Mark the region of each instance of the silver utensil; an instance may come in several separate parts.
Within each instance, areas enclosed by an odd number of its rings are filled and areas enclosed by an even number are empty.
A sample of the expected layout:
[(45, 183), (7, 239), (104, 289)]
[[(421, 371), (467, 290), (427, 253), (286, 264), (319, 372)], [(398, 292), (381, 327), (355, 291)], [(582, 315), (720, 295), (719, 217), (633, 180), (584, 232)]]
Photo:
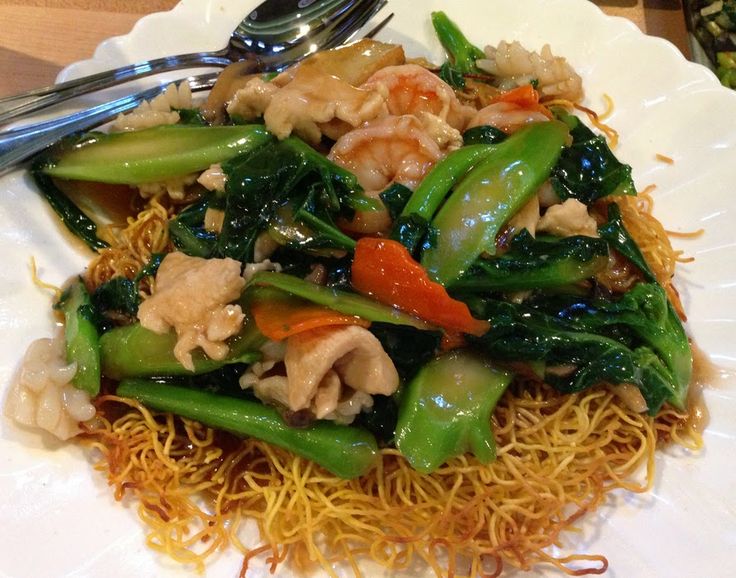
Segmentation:
[[(118, 114), (131, 110), (146, 100), (153, 98), (162, 92), (167, 86), (155, 87), (106, 103), (65, 116), (0, 133), (0, 174), (66, 136), (78, 131), (84, 131), (114, 119)], [(211, 89), (219, 73), (209, 74), (189, 77), (182, 80), (187, 82), (193, 92)]]
[[(15, 165), (56, 142), (60, 139), (75, 132), (87, 130), (105, 123), (113, 119), (119, 114), (133, 109), (145, 100), (149, 100), (164, 91), (170, 82), (106, 103), (65, 116), (47, 121), (0, 132), (0, 175), (7, 171)], [(219, 73), (209, 73), (171, 82), (178, 83), (186, 80), (193, 92), (207, 90), (213, 87)], [(390, 14), (362, 37), (372, 38), (386, 25), (394, 14)], [(327, 37), (323, 48), (333, 47), (338, 44)], [(356, 20), (353, 32), (357, 31), (366, 21)], [(384, 0), (381, 5), (386, 5)], [(348, 40), (349, 36), (342, 40)]]
[(329, 48), (341, 44), (385, 5), (388, 0), (266, 0), (241, 21), (233, 32), (226, 47), (219, 51), (194, 53), (165, 57), (135, 64), (0, 99), (0, 124), (22, 117), (71, 98), (147, 76), (171, 70), (201, 67), (222, 67), (243, 59), (251, 60), (260, 71), (277, 71), (319, 49)]

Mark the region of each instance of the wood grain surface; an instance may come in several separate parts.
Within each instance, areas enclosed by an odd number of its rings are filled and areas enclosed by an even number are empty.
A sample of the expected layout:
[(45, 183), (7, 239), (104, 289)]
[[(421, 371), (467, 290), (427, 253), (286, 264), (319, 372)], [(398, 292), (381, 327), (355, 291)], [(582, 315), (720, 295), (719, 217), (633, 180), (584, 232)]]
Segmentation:
[[(7, 95), (52, 83), (60, 70), (70, 63), (91, 57), (96, 46), (107, 37), (128, 33), (138, 19), (149, 13), (169, 10), (175, 6), (177, 0), (0, 0), (0, 96)], [(680, 0), (597, 0), (597, 4), (607, 13), (628, 18), (648, 33), (669, 38), (684, 54), (689, 55)]]

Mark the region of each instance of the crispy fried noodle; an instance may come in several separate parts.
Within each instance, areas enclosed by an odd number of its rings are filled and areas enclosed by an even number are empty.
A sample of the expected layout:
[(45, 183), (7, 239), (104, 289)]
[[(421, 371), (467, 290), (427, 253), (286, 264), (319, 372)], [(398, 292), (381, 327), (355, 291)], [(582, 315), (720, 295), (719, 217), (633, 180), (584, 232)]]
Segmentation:
[[(574, 554), (556, 557), (547, 551), (550, 546), (562, 544), (562, 532), (574, 530), (581, 516), (601, 505), (609, 491), (620, 489), (636, 493), (649, 491), (653, 483), (655, 446), (659, 440), (672, 440), (688, 448), (698, 449), (702, 442), (685, 415), (668, 408), (654, 418), (629, 410), (614, 394), (604, 389), (563, 396), (543, 384), (533, 383), (508, 391), (495, 411), (494, 420), (499, 459), (484, 466), (471, 457), (456, 458), (430, 476), (417, 473), (392, 449), (383, 450), (382, 461), (369, 475), (353, 480), (338, 479), (310, 462), (256, 439), (238, 440), (189, 420), (152, 413), (135, 401), (109, 396), (97, 399), (99, 424), (84, 434), (85, 442), (101, 454), (95, 468), (106, 473), (118, 500), (135, 498), (140, 516), (148, 527), (147, 545), (203, 572), (206, 558), (228, 543), (244, 553), (243, 577), (252, 558), (264, 555), (273, 572), (288, 556), (299, 570), (320, 566), (329, 576), (336, 576), (331, 564), (341, 562), (363, 577), (357, 560), (367, 557), (393, 571), (409, 570), (421, 559), (439, 576), (499, 576), (505, 563), (526, 570), (539, 563), (551, 564), (570, 575), (602, 574), (609, 564), (603, 555)], [(242, 542), (242, 531), (248, 520), (256, 521), (262, 542), (257, 545)], [(634, 475), (644, 464), (646, 472), (641, 480)]]
[[(333, 563), (341, 562), (363, 577), (357, 560), (367, 557), (393, 571), (409, 570), (421, 559), (439, 576), (499, 576), (505, 564), (524, 569), (544, 562), (570, 575), (602, 574), (609, 564), (604, 556), (583, 554), (553, 556), (548, 548), (563, 545), (563, 531), (574, 531), (582, 515), (600, 506), (613, 489), (645, 493), (653, 484), (655, 448), (659, 442), (670, 441), (695, 450), (703, 443), (686, 415), (667, 406), (654, 418), (632, 410), (606, 388), (566, 396), (541, 383), (527, 383), (508, 390), (494, 413), (494, 428), (498, 449), (498, 461), (484, 466), (470, 456), (454, 459), (431, 476), (413, 470), (394, 449), (383, 450), (381, 464), (368, 475), (354, 480), (338, 479), (307, 460), (255, 439), (239, 440), (190, 420), (151, 412), (133, 400), (107, 396), (97, 399), (99, 422), (84, 433), (85, 443), (100, 453), (95, 468), (105, 473), (117, 499), (137, 501), (139, 515), (148, 527), (147, 545), (203, 572), (206, 558), (230, 543), (244, 553), (243, 577), (253, 557), (265, 557), (273, 572), (288, 558), (300, 570), (318, 566), (334, 577)], [(656, 273), (669, 288), (675, 262), (682, 259), (651, 212), (654, 203), (646, 190), (639, 198), (619, 199), (626, 223)], [(135, 232), (125, 246), (138, 247), (134, 239), (156, 239), (160, 223), (145, 210), (127, 230)], [(250, 519), (256, 522), (262, 541), (258, 544), (243, 542), (243, 530)]]

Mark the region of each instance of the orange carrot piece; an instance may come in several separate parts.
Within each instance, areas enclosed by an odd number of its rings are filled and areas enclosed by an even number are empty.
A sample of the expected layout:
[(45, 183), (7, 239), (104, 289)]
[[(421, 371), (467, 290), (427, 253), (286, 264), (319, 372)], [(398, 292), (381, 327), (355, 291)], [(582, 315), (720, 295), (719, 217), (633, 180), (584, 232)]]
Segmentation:
[(440, 344), (440, 351), (445, 352), (465, 347), (468, 343), (462, 333), (452, 332), (444, 332)]
[(251, 302), (251, 311), (256, 324), (260, 332), (269, 339), (279, 341), (296, 334), (313, 329), (327, 326), (356, 325), (368, 328), (372, 322), (356, 316), (343, 314), (328, 308), (294, 299), (262, 299)]
[(512, 103), (524, 109), (533, 110), (540, 112), (551, 119), (553, 116), (547, 107), (539, 103), (540, 97), (539, 92), (530, 84), (526, 84), (502, 93), (492, 99), (491, 103), (501, 102)]
[(466, 304), (450, 297), (444, 287), (430, 279), (425, 269), (413, 259), (407, 249), (401, 244), (393, 240), (364, 237), (357, 242), (351, 273), (353, 287), (359, 292), (370, 296), (382, 303), (396, 307), (451, 332), (460, 332), (478, 336), (483, 335), (489, 328), (488, 322), (473, 318)]
[(517, 104), (523, 107), (530, 107), (539, 104), (539, 92), (530, 84), (526, 84), (501, 93), (492, 99), (492, 102), (508, 102)]

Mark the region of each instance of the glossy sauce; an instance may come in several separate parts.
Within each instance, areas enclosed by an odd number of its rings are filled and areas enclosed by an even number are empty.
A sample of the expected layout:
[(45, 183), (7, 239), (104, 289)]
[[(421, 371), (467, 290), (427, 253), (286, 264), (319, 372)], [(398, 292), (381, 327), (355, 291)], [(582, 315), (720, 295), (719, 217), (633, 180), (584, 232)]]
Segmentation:
[(687, 421), (694, 431), (702, 434), (709, 422), (710, 416), (703, 395), (704, 389), (718, 389), (724, 381), (736, 377), (736, 372), (720, 367), (712, 362), (705, 353), (695, 345), (691, 343), (693, 358), (693, 371), (688, 394), (688, 406), (689, 416)]
[(128, 217), (135, 216), (141, 208), (137, 189), (124, 185), (119, 185), (80, 181), (68, 181), (59, 179), (55, 181), (58, 187), (82, 210), (99, 225), (109, 224), (118, 225), (125, 225)]

